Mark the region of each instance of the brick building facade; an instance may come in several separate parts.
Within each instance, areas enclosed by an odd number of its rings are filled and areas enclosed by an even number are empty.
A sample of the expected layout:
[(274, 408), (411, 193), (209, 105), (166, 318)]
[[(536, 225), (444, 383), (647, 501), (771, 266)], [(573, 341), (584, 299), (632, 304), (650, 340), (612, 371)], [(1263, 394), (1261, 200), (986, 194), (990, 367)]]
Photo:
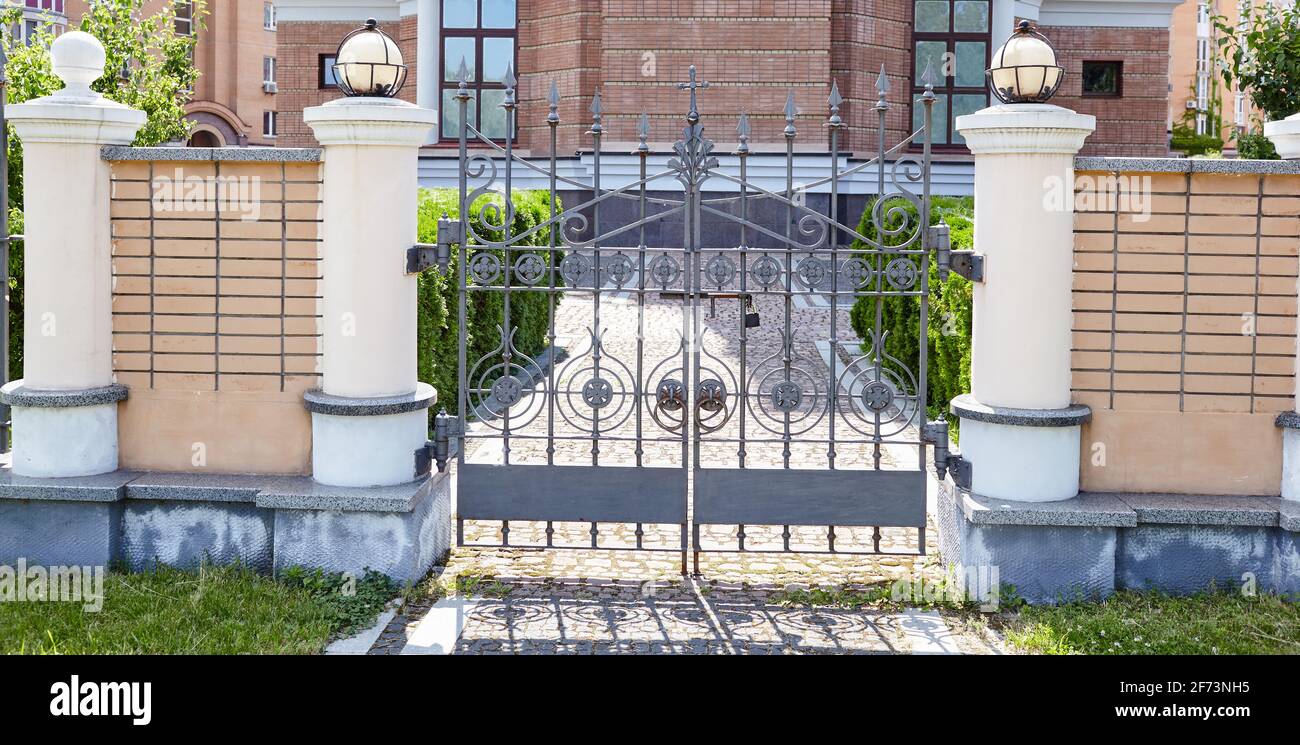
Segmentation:
[[(276, 146), (277, 142), (276, 60), (277, 52), (275, 4), (269, 0), (208, 0), (205, 14), (196, 22), (191, 4), (185, 0), (145, 0), (140, 11), (144, 17), (154, 17), (171, 3), (175, 8), (177, 32), (199, 34), (193, 58), (199, 73), (192, 100), (186, 106), (187, 116), (194, 124), (191, 146)], [(78, 25), (94, 0), (8, 0), (7, 4), (24, 8), (22, 25), (9, 31), (13, 38), (28, 40), (39, 26), (47, 23), (55, 33)]]
[[(969, 156), (951, 120), (987, 105), (983, 74), (991, 56), (1021, 17), (1036, 21), (1057, 48), (1068, 75), (1058, 103), (1098, 117), (1098, 130), (1084, 151), (1094, 155), (1167, 156), (1170, 14), (1182, 0), (737, 0), (377, 0), (344, 3), (325, 0), (279, 0), (281, 144), (302, 147), (315, 142), (301, 120), (301, 110), (340, 95), (327, 83), (324, 65), (342, 37), (371, 15), (399, 42), (412, 75), (401, 96), (443, 113), (443, 138), (429, 143), (425, 159), (446, 158), (456, 129), (455, 110), (448, 105), (460, 57), (469, 61), (486, 117), (494, 112), (501, 92), (492, 88), (513, 49), (520, 103), (515, 148), (529, 156), (548, 155), (547, 96), (553, 80), (561, 93), (558, 153), (567, 158), (590, 148), (591, 94), (602, 92), (606, 147), (611, 152), (635, 141), (635, 126), (643, 111), (650, 115), (652, 148), (664, 152), (678, 136), (687, 100), (677, 88), (692, 63), (711, 85), (700, 101), (706, 124), (718, 142), (734, 141), (734, 121), (743, 110), (751, 117), (753, 147), (758, 153), (783, 149), (785, 99), (792, 90), (798, 110), (798, 150), (824, 153), (828, 150), (827, 99), (834, 80), (844, 98), (842, 148), (851, 157), (870, 157), (876, 150), (876, 79), (883, 64), (889, 80), (888, 145), (899, 142), (914, 126), (913, 101), (925, 63), (949, 64), (939, 78), (936, 134), (938, 160), (969, 166)], [(1091, 88), (1101, 79), (1103, 91), (1084, 90), (1086, 63)]]

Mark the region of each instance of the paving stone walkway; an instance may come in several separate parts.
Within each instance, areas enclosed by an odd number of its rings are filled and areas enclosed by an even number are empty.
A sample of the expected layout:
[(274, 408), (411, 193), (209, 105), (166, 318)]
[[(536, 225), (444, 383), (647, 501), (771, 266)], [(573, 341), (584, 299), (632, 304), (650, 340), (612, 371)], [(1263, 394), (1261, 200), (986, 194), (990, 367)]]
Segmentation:
[[(764, 553), (751, 550), (781, 547), (780, 527), (746, 526), (746, 553), (702, 553), (699, 576), (682, 577), (679, 526), (645, 526), (644, 545), (664, 551), (608, 551), (521, 548), (545, 541), (545, 524), (511, 522), (509, 548), (454, 548), (441, 577), (452, 597), (411, 602), (393, 618), (370, 650), (370, 654), (890, 654), (1001, 653), (1001, 643), (988, 632), (966, 626), (959, 614), (884, 608), (811, 607), (792, 591), (809, 588), (858, 590), (938, 574), (933, 524), (927, 531), (927, 555), (919, 555), (915, 529), (883, 529), (879, 543), (888, 556), (851, 556), (821, 553)], [(791, 317), (797, 366), (810, 372), (808, 391), (818, 388), (824, 406), (833, 347), (841, 392), (835, 417), (812, 417), (788, 455), (790, 468), (827, 469), (830, 427), (839, 426), (836, 447), (836, 468), (915, 468), (917, 447), (903, 444), (872, 445), (851, 431), (868, 420), (858, 400), (864, 366), (848, 367), (860, 352), (845, 306), (834, 311), (837, 346), (833, 346), (829, 304), (800, 300)], [(622, 375), (635, 376), (638, 324), (644, 324), (642, 381), (646, 391), (680, 365), (680, 303), (648, 298), (641, 316), (633, 296), (603, 296), (600, 317), (606, 370), (616, 369), (611, 360), (626, 360)], [(579, 390), (586, 377), (594, 315), (590, 295), (570, 294), (557, 312), (557, 341), (571, 356), (557, 368), (558, 391)], [(719, 301), (715, 315), (705, 314), (704, 360), (733, 393), (740, 387), (739, 303)], [(764, 325), (749, 332), (746, 371), (770, 369), (780, 354), (783, 311), (780, 297), (759, 297), (757, 306)], [(471, 463), (501, 463), (508, 451), (511, 463), (545, 463), (545, 440), (513, 437), (507, 450), (501, 439), (470, 439), (466, 454)], [(681, 438), (649, 417), (642, 417), (643, 464), (681, 466)], [(636, 462), (636, 416), (628, 416), (601, 433), (600, 463), (630, 466)], [(733, 415), (700, 448), (704, 466), (735, 467), (738, 457), (739, 416)], [(783, 444), (748, 442), (746, 467), (778, 468), (786, 464)], [(839, 551), (869, 550), (875, 537), (871, 528), (837, 528), (834, 542)], [(591, 464), (590, 438), (558, 442), (556, 463)], [(555, 524), (555, 544), (581, 546), (590, 543), (589, 524)], [(500, 543), (501, 524), (465, 521), (466, 543)], [(825, 552), (827, 528), (795, 528), (791, 546)], [(915, 419), (901, 402), (883, 413), (904, 423), (890, 429), (896, 440), (916, 439)], [(601, 545), (634, 546), (634, 525), (599, 525)], [(516, 420), (515, 435), (545, 435), (548, 412), (537, 410)], [(735, 548), (738, 526), (715, 526), (704, 529), (703, 544)], [(746, 438), (772, 439), (752, 409), (745, 425)], [(582, 434), (559, 415), (554, 424), (559, 433)], [(802, 411), (814, 411), (818, 404), (807, 394)]]

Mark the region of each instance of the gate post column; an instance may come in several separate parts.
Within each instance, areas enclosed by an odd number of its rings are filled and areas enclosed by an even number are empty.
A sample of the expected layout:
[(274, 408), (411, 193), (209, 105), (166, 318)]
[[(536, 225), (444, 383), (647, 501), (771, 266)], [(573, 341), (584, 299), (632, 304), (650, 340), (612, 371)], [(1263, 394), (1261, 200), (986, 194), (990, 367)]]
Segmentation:
[(128, 395), (125, 387), (114, 384), (112, 353), (112, 232), (110, 218), (111, 169), (101, 156), (101, 146), (130, 144), (147, 119), (146, 114), (105, 98), (88, 87), (104, 74), (105, 50), (97, 38), (77, 30), (62, 34), (51, 46), (52, 67), (66, 86), (52, 95), (10, 107), (6, 112), (23, 144), (25, 239), (24, 378), (5, 385), (2, 398), (13, 410), (14, 445), (12, 471), (18, 476), (56, 478), (100, 475), (118, 470), (117, 403)]
[(999, 104), (957, 119), (956, 126), (975, 157), (975, 251), (985, 256), (984, 279), (973, 289), (972, 393), (953, 400), (952, 410), (961, 420), (962, 455), (972, 463), (971, 492), (990, 498), (1035, 502), (1067, 500), (1079, 494), (1080, 426), (1092, 416), (1087, 406), (1071, 406), (1071, 359), (1074, 177), (1073, 160), (1095, 125), (1094, 117), (1049, 104)]
[(417, 381), (417, 278), (404, 272), (407, 251), (417, 242), (418, 149), (437, 122), (437, 113), (393, 98), (349, 97), (304, 110), (304, 118), (323, 147), (323, 244), (322, 248), (323, 388), (305, 395), (313, 422), (313, 477), (321, 484), (352, 487), (388, 486), (412, 482), (421, 475), (416, 468), (416, 454), (428, 440), (427, 410), (437, 398), (431, 386)]

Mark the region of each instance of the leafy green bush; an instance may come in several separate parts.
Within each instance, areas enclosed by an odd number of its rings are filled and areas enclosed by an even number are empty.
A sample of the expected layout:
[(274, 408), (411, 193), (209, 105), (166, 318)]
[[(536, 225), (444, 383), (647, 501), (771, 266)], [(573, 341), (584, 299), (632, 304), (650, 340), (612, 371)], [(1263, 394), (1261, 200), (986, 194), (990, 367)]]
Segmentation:
[[(458, 251), (453, 251), (452, 261), (446, 274), (431, 269), (419, 276), (419, 379), (432, 384), (438, 390), (439, 408), (455, 413), (458, 400), (457, 366), (458, 362)], [(467, 342), (467, 364), (472, 367), (475, 361), (493, 352), (500, 344), (499, 328), (503, 321), (504, 293), (495, 292), (470, 292), (466, 308)], [(511, 326), (518, 326), (514, 345), (524, 354), (534, 358), (547, 346), (548, 308), (547, 292), (511, 292)], [(455, 189), (422, 189), (419, 196), (418, 233), (420, 242), (433, 243), (437, 241), (437, 222), (444, 215), (454, 219), (459, 218), (458, 193)], [(512, 233), (519, 235), (545, 222), (551, 215), (549, 195), (546, 191), (515, 191), (512, 197), (515, 207)], [(471, 206), (472, 226), (487, 240), (501, 240), (502, 234), (484, 229), (479, 219), (479, 209), (493, 197), (484, 196)], [(545, 246), (549, 244), (549, 230), (540, 230), (523, 241), (524, 245)], [(513, 263), (521, 253), (512, 250), (510, 258)], [(545, 263), (549, 251), (537, 251)], [(496, 251), (498, 258), (505, 262), (505, 251)], [(557, 200), (555, 210), (557, 214), (563, 209)], [(556, 251), (556, 262), (562, 259), (563, 253)]]
[(331, 629), (337, 636), (346, 636), (372, 625), (388, 601), (397, 596), (399, 588), (391, 578), (384, 574), (367, 569), (360, 578), (338, 572), (328, 573), (319, 568), (309, 570), (299, 567), (291, 567), (279, 573), (279, 580), (287, 587), (304, 590), (324, 608)]
[(1293, 4), (1285, 7), (1247, 7), (1240, 23), (1221, 15), (1214, 16), (1213, 21), (1218, 32), (1218, 42), (1224, 62), (1220, 65), (1226, 86), (1237, 83), (1238, 87), (1247, 91), (1254, 105), (1263, 112), (1267, 120), (1280, 120), (1300, 111), (1300, 7)]
[(1244, 159), (1267, 160), (1279, 160), (1280, 158), (1273, 143), (1260, 131), (1238, 134), (1236, 138), (1238, 149), (1239, 157)]
[[(928, 387), (927, 414), (929, 419), (947, 417), (955, 429), (958, 421), (947, 413), (950, 399), (970, 390), (972, 311), (972, 289), (969, 280), (952, 273), (946, 281), (940, 281), (936, 262), (930, 260), (928, 268), (930, 301), (927, 331), (928, 363)], [(920, 305), (916, 297), (887, 297), (880, 299), (883, 331), (889, 333), (884, 347), (887, 354), (912, 367), (916, 365), (920, 352)], [(968, 198), (933, 197), (930, 224), (936, 224), (941, 219), (949, 226), (953, 250), (973, 247), (973, 200)], [(856, 302), (851, 312), (851, 323), (856, 333), (863, 339), (869, 338), (875, 319), (877, 298), (863, 297)], [(878, 241), (878, 234), (871, 220), (872, 202), (868, 202), (857, 232), (866, 237)], [(910, 205), (906, 208), (910, 219), (915, 220), (917, 210)], [(863, 249), (861, 242), (855, 242), (854, 248)], [(892, 245), (898, 242), (886, 239), (886, 244)], [(872, 254), (863, 254), (870, 262)]]
[(1221, 152), (1224, 146), (1222, 139), (1216, 134), (1199, 135), (1190, 127), (1183, 125), (1178, 125), (1173, 128), (1170, 145), (1172, 150), (1183, 152), (1187, 156), (1203, 155), (1211, 153)]

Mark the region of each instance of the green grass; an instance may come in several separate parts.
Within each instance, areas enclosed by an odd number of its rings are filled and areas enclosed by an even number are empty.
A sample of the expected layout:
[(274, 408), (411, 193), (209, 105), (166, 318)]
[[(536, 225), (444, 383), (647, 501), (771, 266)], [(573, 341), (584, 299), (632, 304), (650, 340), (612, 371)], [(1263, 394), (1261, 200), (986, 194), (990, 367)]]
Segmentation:
[(1120, 592), (1104, 602), (1074, 602), (1054, 607), (1022, 607), (1016, 615), (1002, 619), (1007, 639), (1018, 650), (1037, 654), (1184, 655), (1300, 654), (1300, 604), (1274, 596), (1247, 597), (1237, 593), (1207, 593), (1189, 597), (1173, 597), (1155, 592)]
[(103, 608), (99, 613), (84, 612), (81, 602), (0, 602), (0, 654), (312, 654), (320, 652), (331, 639), (373, 619), (397, 590), (386, 576), (368, 574), (343, 591), (347, 581), (342, 576), (293, 570), (278, 580), (237, 567), (208, 567), (192, 572), (163, 567), (144, 573), (110, 572), (105, 580)]

